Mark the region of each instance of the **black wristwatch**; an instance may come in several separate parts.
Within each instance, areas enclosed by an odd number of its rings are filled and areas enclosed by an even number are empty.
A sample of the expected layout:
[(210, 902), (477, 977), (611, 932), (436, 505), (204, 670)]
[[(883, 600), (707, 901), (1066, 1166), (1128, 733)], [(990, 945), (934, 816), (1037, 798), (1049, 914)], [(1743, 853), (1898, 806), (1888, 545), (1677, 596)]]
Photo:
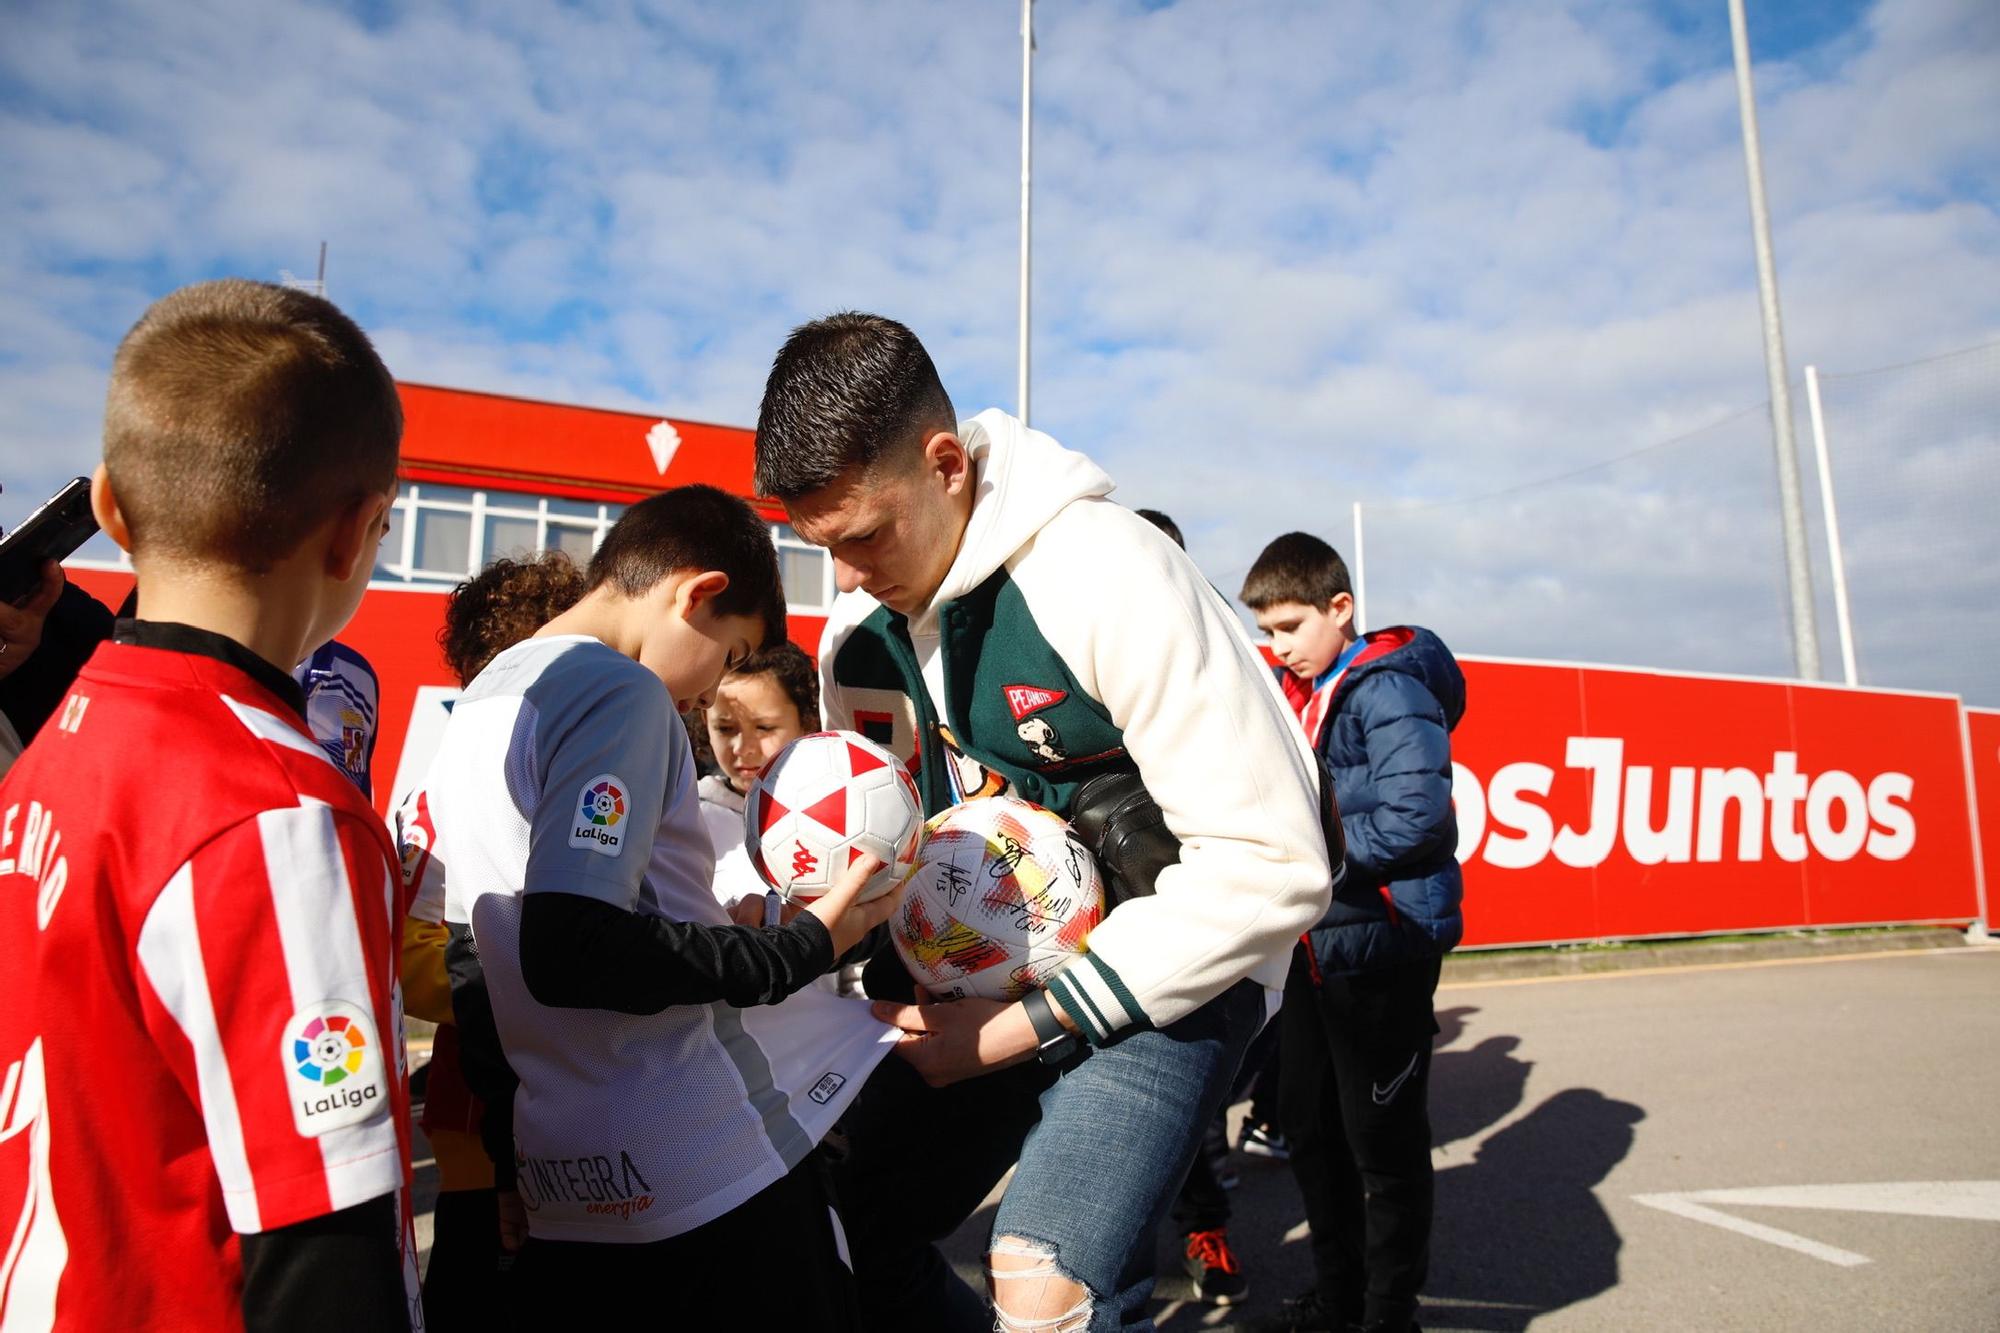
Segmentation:
[(1038, 1059), (1046, 1065), (1059, 1065), (1074, 1054), (1080, 1043), (1080, 1037), (1060, 1023), (1045, 990), (1032, 990), (1021, 1001), (1038, 1039)]

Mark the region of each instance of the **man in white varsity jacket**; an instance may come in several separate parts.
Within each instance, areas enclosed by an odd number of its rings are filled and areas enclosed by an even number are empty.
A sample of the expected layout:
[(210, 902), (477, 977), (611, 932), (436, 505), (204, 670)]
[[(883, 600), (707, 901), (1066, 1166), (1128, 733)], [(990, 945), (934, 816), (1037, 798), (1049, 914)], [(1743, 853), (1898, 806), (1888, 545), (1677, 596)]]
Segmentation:
[[(1087, 953), (1023, 1002), (878, 1003), (878, 1013), (907, 1034), (847, 1115), (852, 1151), (838, 1178), (869, 1327), (885, 1330), (989, 1329), (1094, 1330), (1148, 1326), (1152, 1238), (1275, 990), (1281, 988), (1294, 941), (1327, 909), (1331, 877), (1313, 760), (1273, 681), (1232, 613), (1179, 549), (1144, 520), (1107, 499), (1113, 482), (1089, 460), (996, 410), (959, 423), (930, 359), (910, 329), (877, 315), (841, 314), (798, 328), (778, 354), (763, 397), (755, 446), (758, 491), (784, 500), (798, 535), (831, 550), (840, 591), (820, 651), (826, 725), (870, 734), (912, 764), (931, 812), (952, 803), (951, 768), (1003, 777), (1016, 793), (1068, 816), (1080, 785), (1101, 774), (1137, 771), (1181, 848), (1150, 894), (1122, 901), (1090, 936)], [(997, 1212), (989, 1263), (992, 1317), (935, 1250), (1017, 1158), (1020, 1166)], [(871, 995), (918, 998), (887, 948), (868, 971)]]

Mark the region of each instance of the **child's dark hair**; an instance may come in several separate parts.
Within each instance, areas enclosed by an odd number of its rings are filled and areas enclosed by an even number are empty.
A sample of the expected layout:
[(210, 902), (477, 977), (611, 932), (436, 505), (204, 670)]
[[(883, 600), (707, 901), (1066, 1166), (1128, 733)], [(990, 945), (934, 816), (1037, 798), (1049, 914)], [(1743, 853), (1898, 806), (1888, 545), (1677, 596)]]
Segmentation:
[(235, 278), (183, 287), (154, 303), (125, 336), (114, 357), (105, 414), (104, 459), (113, 493), (129, 524), (136, 550), (185, 560), (217, 560), (262, 574), (297, 548), (300, 538), (357, 500), (388, 491), (394, 483), (403, 423), (400, 403), (392, 377), (361, 330), (330, 302), (302, 291)]
[(774, 644), (787, 638), (785, 605), (775, 547), (768, 524), (744, 501), (709, 485), (689, 485), (661, 492), (631, 506), (605, 536), (586, 572), (586, 592), (608, 583), (628, 597), (640, 598), (666, 577), (682, 571), (720, 571), (728, 576), (729, 584), (713, 601), (714, 612), (724, 616), (749, 615), (762, 621), (762, 644)]
[(768, 675), (774, 677), (796, 708), (803, 730), (808, 733), (817, 731), (821, 724), (818, 671), (811, 659), (802, 649), (788, 639), (750, 655), (739, 667), (727, 673), (725, 680)]
[(926, 350), (909, 327), (885, 317), (847, 311), (797, 327), (775, 357), (761, 401), (755, 440), (755, 485), (758, 493), (789, 501), (819, 489), (852, 466), (867, 469), (909, 460), (933, 433), (957, 428), (953, 405)]
[(1133, 512), (1146, 520), (1166, 535), (1182, 550), (1186, 550), (1186, 542), (1178, 526), (1170, 516), (1161, 511), (1142, 507)]
[(585, 592), (585, 573), (561, 550), (550, 550), (522, 560), (500, 558), (450, 592), (439, 640), (446, 663), (462, 685), (467, 684), (499, 653), (534, 634), (543, 625), (578, 602)]
[(1272, 541), (1263, 549), (1247, 574), (1239, 598), (1254, 611), (1282, 603), (1296, 603), (1325, 609), (1338, 594), (1352, 595), (1352, 584), (1347, 566), (1336, 550), (1318, 537), (1302, 532), (1290, 532)]

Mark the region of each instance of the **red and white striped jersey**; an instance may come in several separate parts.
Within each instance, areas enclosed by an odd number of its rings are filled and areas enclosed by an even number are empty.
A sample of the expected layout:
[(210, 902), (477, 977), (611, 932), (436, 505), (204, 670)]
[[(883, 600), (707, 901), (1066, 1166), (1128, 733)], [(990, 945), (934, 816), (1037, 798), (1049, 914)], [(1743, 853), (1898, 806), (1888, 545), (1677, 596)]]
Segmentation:
[[(91, 658), (65, 703), (0, 785), (0, 1062), (0, 1237), (11, 1237), (0, 1273), (0, 1329), (241, 1329), (239, 1234), (271, 1230), (339, 1210), (407, 1186), (410, 1132), (395, 975), (400, 879), (387, 829), (304, 727), (286, 677), (226, 640), (184, 627), (139, 625)], [(340, 1302), (340, 1275), (328, 1274), (327, 1300)]]

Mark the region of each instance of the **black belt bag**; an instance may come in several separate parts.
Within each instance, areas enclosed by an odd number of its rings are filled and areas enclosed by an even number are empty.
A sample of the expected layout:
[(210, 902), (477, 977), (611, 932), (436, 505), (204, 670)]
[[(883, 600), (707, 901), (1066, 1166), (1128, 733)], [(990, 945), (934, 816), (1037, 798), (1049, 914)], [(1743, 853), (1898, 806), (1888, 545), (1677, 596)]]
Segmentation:
[(1070, 823), (1079, 840), (1096, 858), (1103, 878), (1106, 913), (1128, 899), (1155, 894), (1158, 875), (1180, 859), (1181, 843), (1166, 826), (1163, 814), (1135, 770), (1098, 775), (1080, 786), (1071, 804)]
[[(1069, 822), (1078, 837), (1097, 859), (1103, 877), (1106, 913), (1128, 899), (1155, 894), (1158, 875), (1180, 859), (1181, 844), (1166, 825), (1160, 808), (1149, 794), (1137, 770), (1103, 774), (1081, 784), (1073, 800)], [(1331, 775), (1322, 771), (1317, 801), (1321, 829), (1331, 864), (1338, 869), (1344, 860), (1345, 839), (1333, 796)]]

